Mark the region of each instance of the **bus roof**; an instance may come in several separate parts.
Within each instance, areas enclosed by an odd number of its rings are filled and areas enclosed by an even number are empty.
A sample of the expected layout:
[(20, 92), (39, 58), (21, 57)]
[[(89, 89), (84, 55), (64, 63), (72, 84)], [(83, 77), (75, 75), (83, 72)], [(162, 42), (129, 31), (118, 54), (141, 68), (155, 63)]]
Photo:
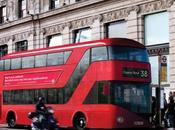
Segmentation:
[(70, 44), (58, 46), (44, 48), (40, 49), (36, 49), (25, 51), (11, 53), (1, 58), (1, 60), (6, 59), (21, 57), (30, 56), (34, 55), (47, 53), (59, 51), (66, 51), (84, 47), (89, 48), (97, 46), (112, 45), (122, 46), (135, 47), (140, 48), (144, 48), (146, 47), (142, 44), (136, 41), (130, 39), (124, 38), (107, 38), (109, 39), (98, 40), (83, 42), (74, 44)]

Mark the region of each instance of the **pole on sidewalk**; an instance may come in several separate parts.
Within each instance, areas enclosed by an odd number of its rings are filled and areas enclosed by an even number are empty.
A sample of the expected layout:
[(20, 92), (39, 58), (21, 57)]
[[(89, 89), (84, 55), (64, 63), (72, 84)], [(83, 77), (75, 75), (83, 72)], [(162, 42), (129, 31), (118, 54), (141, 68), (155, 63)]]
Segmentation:
[(160, 96), (162, 95), (160, 94), (161, 88), (161, 55), (159, 52), (158, 57), (158, 87), (156, 89), (156, 94), (157, 104), (156, 102), (157, 108), (157, 117), (158, 115), (157, 119), (158, 121), (157, 124), (158, 122), (157, 127), (162, 127), (161, 116), (161, 108), (160, 104), (161, 100)]

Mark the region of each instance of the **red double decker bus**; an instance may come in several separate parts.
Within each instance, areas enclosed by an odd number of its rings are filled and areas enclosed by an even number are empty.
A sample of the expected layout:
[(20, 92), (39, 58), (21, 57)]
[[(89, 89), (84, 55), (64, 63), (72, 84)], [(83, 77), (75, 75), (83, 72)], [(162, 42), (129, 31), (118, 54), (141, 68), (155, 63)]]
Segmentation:
[(9, 127), (14, 127), (17, 125), (28, 125), (32, 122), (27, 117), (28, 113), (35, 110), (36, 97), (43, 96), (47, 105), (52, 106), (55, 111), (55, 116), (59, 123), (60, 127), (74, 127), (78, 129), (91, 128), (118, 128), (149, 127), (149, 119), (151, 111), (151, 90), (150, 85), (151, 77), (147, 51), (143, 45), (135, 41), (127, 39), (113, 38), (115, 39), (108, 39), (93, 41), (61, 46), (22, 52), (10, 54), (3, 57), (0, 61), (0, 107), (0, 115), (1, 123), (8, 123)]

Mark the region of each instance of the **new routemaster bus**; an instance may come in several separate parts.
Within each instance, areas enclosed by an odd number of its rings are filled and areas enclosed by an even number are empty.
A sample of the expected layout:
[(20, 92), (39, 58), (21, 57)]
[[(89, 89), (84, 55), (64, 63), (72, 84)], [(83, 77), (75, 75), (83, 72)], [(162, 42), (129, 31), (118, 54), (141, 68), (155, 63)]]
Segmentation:
[(52, 106), (55, 111), (55, 116), (59, 123), (60, 127), (75, 127), (76, 129), (93, 128), (118, 128), (149, 127), (149, 119), (151, 111), (151, 90), (150, 85), (151, 77), (147, 51), (144, 45), (132, 40), (126, 39), (115, 38), (113, 39), (108, 39), (92, 41), (62, 46), (39, 49), (17, 53), (12, 53), (1, 58), (0, 63), (0, 115), (1, 123), (8, 123), (9, 127), (14, 127), (17, 125), (28, 125), (32, 122), (27, 118), (28, 112), (35, 111), (35, 107), (36, 99), (40, 96), (44, 97), (46, 105)]

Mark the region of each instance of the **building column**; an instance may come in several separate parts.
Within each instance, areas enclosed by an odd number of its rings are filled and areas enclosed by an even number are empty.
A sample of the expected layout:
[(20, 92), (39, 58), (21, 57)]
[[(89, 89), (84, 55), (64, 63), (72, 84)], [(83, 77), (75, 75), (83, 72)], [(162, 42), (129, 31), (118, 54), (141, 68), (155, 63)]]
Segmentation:
[(30, 33), (27, 39), (28, 43), (28, 50), (33, 50), (34, 48), (34, 36), (32, 32), (31, 35)]
[(44, 5), (45, 7), (44, 2), (45, 1), (47, 0), (40, 0), (40, 12), (43, 13), (44, 11)]
[(67, 27), (68, 25), (70, 27), (69, 30), (69, 44), (75, 43), (74, 42), (74, 29), (72, 28), (72, 24), (68, 23)]
[(50, 6), (49, 0), (41, 0), (41, 5), (42, 3), (41, 8), (41, 12), (45, 12), (49, 10), (49, 6)]
[(13, 52), (13, 40), (14, 39), (10, 38), (7, 43), (8, 47), (8, 54)]
[(91, 37), (92, 35), (92, 40), (97, 40), (101, 39), (101, 33), (102, 35), (101, 28), (101, 23), (102, 17), (103, 16), (99, 15), (94, 17), (94, 21), (91, 27), (92, 27), (92, 32)]
[(143, 18), (144, 17), (140, 16), (138, 18), (138, 42), (142, 43), (143, 45), (144, 43), (144, 23)]
[(34, 15), (33, 28), (34, 41), (35, 47), (33, 48), (42, 48), (46, 46), (42, 43), (44, 42), (41, 42), (41, 39), (43, 39), (43, 34), (42, 36), (41, 31), (43, 33), (41, 30), (41, 28), (40, 23), (41, 25), (40, 20), (38, 17), (38, 15), (36, 15), (35, 17)]
[(175, 61), (175, 1), (174, 4), (170, 7), (169, 12), (169, 30), (170, 38), (170, 42), (169, 47), (170, 45), (170, 50), (168, 51), (170, 51), (169, 55), (170, 53), (170, 86), (172, 90), (175, 90), (175, 65), (174, 67)]
[(139, 40), (138, 37), (138, 23), (137, 16), (137, 12), (134, 10), (133, 12), (132, 10), (128, 16), (127, 21), (127, 37), (134, 40), (138, 41)]
[(63, 38), (62, 36), (63, 40), (62, 38), (63, 44), (70, 44), (71, 42), (70, 33), (70, 29), (69, 25), (66, 25), (62, 31), (62, 34)]
[(44, 35), (45, 34), (45, 30), (40, 28), (39, 38), (41, 46), (42, 44), (44, 48), (47, 47), (47, 41)]
[(40, 12), (40, 0), (35, 0), (34, 5), (33, 9), (34, 7), (34, 14), (39, 14)]

